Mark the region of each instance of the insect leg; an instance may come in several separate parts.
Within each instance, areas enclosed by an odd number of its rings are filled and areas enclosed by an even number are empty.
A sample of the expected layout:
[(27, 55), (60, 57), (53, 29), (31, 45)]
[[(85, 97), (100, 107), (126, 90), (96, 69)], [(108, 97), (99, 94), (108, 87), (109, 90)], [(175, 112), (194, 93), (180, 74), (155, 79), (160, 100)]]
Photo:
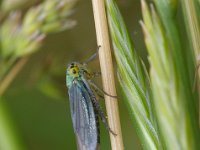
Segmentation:
[(95, 89), (103, 94), (104, 94), (113, 98), (117, 98), (117, 96), (114, 96), (109, 94), (98, 87), (90, 80), (88, 80), (88, 83)]
[(100, 71), (98, 72), (93, 72), (92, 74), (92, 78), (98, 77), (101, 76), (101, 72)]
[(98, 102), (99, 101), (97, 101), (95, 96), (93, 96), (92, 101), (93, 104), (95, 109), (98, 113), (98, 114), (105, 126), (108, 131), (112, 133), (112, 134), (116, 136), (118, 134), (114, 133), (114, 131), (112, 131), (108, 124), (108, 123), (104, 114)]
[(83, 63), (85, 66), (87, 64), (96, 58), (98, 54), (99, 48), (101, 47), (100, 44), (97, 48), (97, 51), (90, 57), (84, 62)]
[(102, 99), (104, 99), (104, 96), (100, 94), (98, 90), (96, 89), (94, 89), (95, 92), (98, 96), (99, 97)]

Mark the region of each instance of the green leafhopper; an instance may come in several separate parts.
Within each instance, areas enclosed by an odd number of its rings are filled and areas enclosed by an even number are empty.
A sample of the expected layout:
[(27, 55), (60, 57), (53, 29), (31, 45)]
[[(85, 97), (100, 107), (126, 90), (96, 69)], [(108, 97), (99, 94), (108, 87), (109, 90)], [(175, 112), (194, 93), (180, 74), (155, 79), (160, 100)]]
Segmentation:
[[(68, 65), (67, 69), (66, 78), (66, 84), (68, 88), (69, 99), (70, 103), (71, 114), (73, 125), (74, 130), (79, 148), (79, 149), (84, 150), (96, 150), (97, 147), (100, 142), (99, 132), (99, 116), (105, 125), (108, 130), (113, 134), (116, 135), (109, 127), (105, 116), (99, 104), (96, 96), (99, 89), (91, 82), (91, 79), (97, 75), (96, 73), (91, 73), (87, 68), (87, 63), (94, 59), (96, 57), (97, 53), (96, 53), (90, 57), (85, 63), (73, 62), (72, 63)], [(106, 94), (105, 91), (104, 94)]]

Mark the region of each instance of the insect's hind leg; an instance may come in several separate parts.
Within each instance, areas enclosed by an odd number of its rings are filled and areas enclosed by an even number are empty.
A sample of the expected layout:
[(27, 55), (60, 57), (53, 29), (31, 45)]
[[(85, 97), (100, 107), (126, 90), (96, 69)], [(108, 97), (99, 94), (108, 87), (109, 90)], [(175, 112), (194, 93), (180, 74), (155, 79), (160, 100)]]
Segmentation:
[(109, 126), (103, 111), (102, 110), (99, 103), (98, 102), (95, 97), (93, 99), (92, 97), (92, 102), (94, 107), (98, 114), (100, 118), (104, 124), (107, 130), (112, 133), (112, 134), (116, 136), (118, 134), (114, 133), (114, 130), (113, 132)]
[(96, 95), (101, 99), (104, 99), (104, 95), (101, 93), (100, 92), (98, 89), (94, 88), (92, 88), (92, 90), (95, 94)]

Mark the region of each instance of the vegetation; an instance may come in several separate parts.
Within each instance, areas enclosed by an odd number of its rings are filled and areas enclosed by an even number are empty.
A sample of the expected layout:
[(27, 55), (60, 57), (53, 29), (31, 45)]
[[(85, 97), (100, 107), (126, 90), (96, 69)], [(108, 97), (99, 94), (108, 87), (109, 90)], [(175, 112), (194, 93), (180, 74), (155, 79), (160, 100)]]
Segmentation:
[[(192, 93), (192, 86), (194, 79), (195, 69), (195, 59), (194, 55), (195, 47), (193, 49), (188, 40), (190, 36), (190, 32), (182, 38), (181, 33), (186, 31), (184, 27), (180, 27), (184, 20), (177, 20), (178, 17), (185, 17), (185, 24), (188, 28), (189, 31), (193, 30), (193, 23), (190, 23), (187, 19), (187, 15), (191, 15), (190, 9), (185, 13), (186, 2), (182, 4), (182, 10), (178, 10), (178, 5), (181, 1), (172, 0), (170, 1), (154, 0), (155, 8), (152, 3), (150, 10), (145, 0), (141, 0), (141, 4), (143, 17), (143, 21), (140, 21), (144, 34), (144, 38), (149, 56), (150, 70), (148, 74), (143, 64), (133, 47), (122, 18), (117, 7), (112, 0), (107, 0), (108, 12), (108, 17), (114, 50), (118, 66), (118, 77), (125, 96), (126, 102), (129, 109), (142, 144), (144, 149), (199, 149), (199, 141), (198, 114), (198, 99), (196, 94)], [(192, 42), (199, 41), (198, 36), (194, 37)], [(186, 15), (178, 16), (179, 11)], [(195, 25), (195, 30), (199, 30), (199, 26)], [(191, 11), (196, 14), (196, 9)]]
[[(117, 4), (114, 0), (105, 0), (110, 35), (116, 62), (117, 74), (123, 96), (120, 100), (125, 104), (129, 111), (129, 115), (132, 120), (131, 128), (136, 131), (143, 149), (154, 150), (160, 150), (164, 149), (169, 150), (175, 149), (180, 150), (195, 150), (200, 149), (199, 112), (199, 98), (196, 86), (193, 90), (196, 71), (196, 67), (199, 63), (200, 37), (200, 19), (199, 15), (200, 9), (200, 1), (196, 0), (154, 0), (150, 4), (145, 0), (140, 0), (141, 4), (142, 19), (137, 21), (139, 22), (143, 31), (143, 37), (148, 54), (147, 58), (142, 58), (136, 50), (134, 43), (131, 38), (132, 31), (128, 31)], [(25, 126), (28, 126), (24, 130), (15, 125), (12, 109), (19, 109), (14, 107), (9, 107), (9, 94), (13, 92), (9, 92), (8, 88), (16, 77), (18, 73), (23, 72), (24, 67), (31, 59), (34, 54), (44, 48), (45, 43), (48, 38), (64, 31), (70, 29), (76, 25), (76, 21), (68, 18), (75, 12), (73, 8), (77, 0), (50, 0), (36, 1), (20, 0), (16, 1), (12, 0), (2, 0), (0, 3), (0, 134), (0, 149), (5, 150), (19, 150), (32, 149), (26, 147), (27, 145), (20, 133), (27, 131), (32, 124), (35, 125), (30, 118), (35, 116), (27, 115), (30, 107), (39, 121), (47, 120), (54, 116), (57, 120), (52, 120), (50, 124), (41, 125), (41, 136), (47, 132), (46, 129), (52, 130), (56, 124), (59, 124), (59, 119), (66, 120), (65, 115), (62, 119), (55, 115), (56, 111), (43, 117), (44, 111), (38, 111), (48, 107), (51, 109), (57, 108), (56, 110), (66, 114), (60, 107), (57, 107), (57, 101), (52, 102), (48, 101), (49, 106), (38, 105), (35, 101), (27, 102), (32, 98), (37, 96), (33, 88), (33, 93), (22, 93), (25, 97), (23, 103), (27, 109), (18, 110), (18, 113), (23, 113), (26, 120)], [(53, 99), (66, 99), (66, 90), (63, 78), (65, 69), (61, 70), (57, 69), (57, 65), (52, 65), (51, 61), (60, 61), (62, 55), (64, 59), (71, 57), (75, 50), (64, 53), (60, 52), (60, 56), (52, 60), (49, 56), (50, 51), (46, 50), (45, 59), (41, 56), (42, 62), (41, 66), (36, 66), (37, 73), (35, 74), (33, 69), (31, 78), (24, 75), (20, 78), (29, 78), (31, 85), (35, 80), (35, 76), (40, 79), (37, 83), (36, 88), (42, 92), (43, 96), (39, 95), (41, 100), (45, 100), (44, 94)], [(76, 37), (70, 36), (70, 40), (73, 41), (74, 49), (78, 49), (78, 44), (81, 47), (88, 46), (85, 41), (90, 39), (76, 41)], [(84, 32), (83, 36), (86, 37), (93, 31), (90, 28)], [(45, 149), (38, 144), (33, 149), (41, 150)], [(81, 18), (87, 22), (88, 27), (90, 23), (89, 18)], [(69, 135), (73, 134), (72, 128), (67, 128)], [(123, 141), (135, 139), (127, 139), (122, 131)], [(107, 137), (103, 135), (102, 143), (106, 143)], [(68, 138), (67, 143), (74, 145), (76, 144)], [(77, 56), (85, 55), (85, 51), (79, 52)], [(70, 124), (70, 119), (67, 113), (67, 124), (62, 125)], [(22, 98), (18, 98), (12, 106), (18, 103)], [(59, 102), (65, 110), (66, 103)], [(18, 81), (14, 87), (18, 87), (22, 82)], [(61, 124), (58, 131), (64, 132)], [(106, 146), (101, 149), (110, 149), (110, 146)], [(66, 62), (61, 61), (63, 69)], [(42, 143), (42, 144), (47, 144), (50, 149), (51, 143)], [(78, 37), (81, 34), (77, 27)], [(56, 49), (51, 55), (58, 53)], [(95, 38), (90, 41), (88, 42), (95, 42)], [(81, 61), (88, 57), (86, 56), (80, 60)], [(60, 138), (65, 141), (64, 136)], [(57, 149), (57, 147), (51, 147), (53, 149)], [(50, 136), (59, 136), (55, 134)], [(29, 143), (30, 146), (34, 140)], [(66, 44), (70, 45), (71, 41)], [(38, 59), (33, 61), (36, 63)], [(23, 91), (27, 91), (25, 87)]]

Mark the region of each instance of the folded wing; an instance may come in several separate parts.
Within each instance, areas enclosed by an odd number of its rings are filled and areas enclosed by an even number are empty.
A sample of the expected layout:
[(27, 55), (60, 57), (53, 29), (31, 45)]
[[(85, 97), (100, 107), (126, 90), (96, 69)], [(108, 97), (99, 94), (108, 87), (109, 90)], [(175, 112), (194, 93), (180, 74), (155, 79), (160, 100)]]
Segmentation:
[(73, 124), (74, 132), (75, 132), (78, 144), (80, 150), (96, 150), (97, 144), (97, 139), (98, 135), (96, 123), (95, 114), (92, 102), (92, 92), (87, 83), (88, 82), (80, 81), (75, 81), (69, 89), (70, 107), (71, 111), (71, 115)]

